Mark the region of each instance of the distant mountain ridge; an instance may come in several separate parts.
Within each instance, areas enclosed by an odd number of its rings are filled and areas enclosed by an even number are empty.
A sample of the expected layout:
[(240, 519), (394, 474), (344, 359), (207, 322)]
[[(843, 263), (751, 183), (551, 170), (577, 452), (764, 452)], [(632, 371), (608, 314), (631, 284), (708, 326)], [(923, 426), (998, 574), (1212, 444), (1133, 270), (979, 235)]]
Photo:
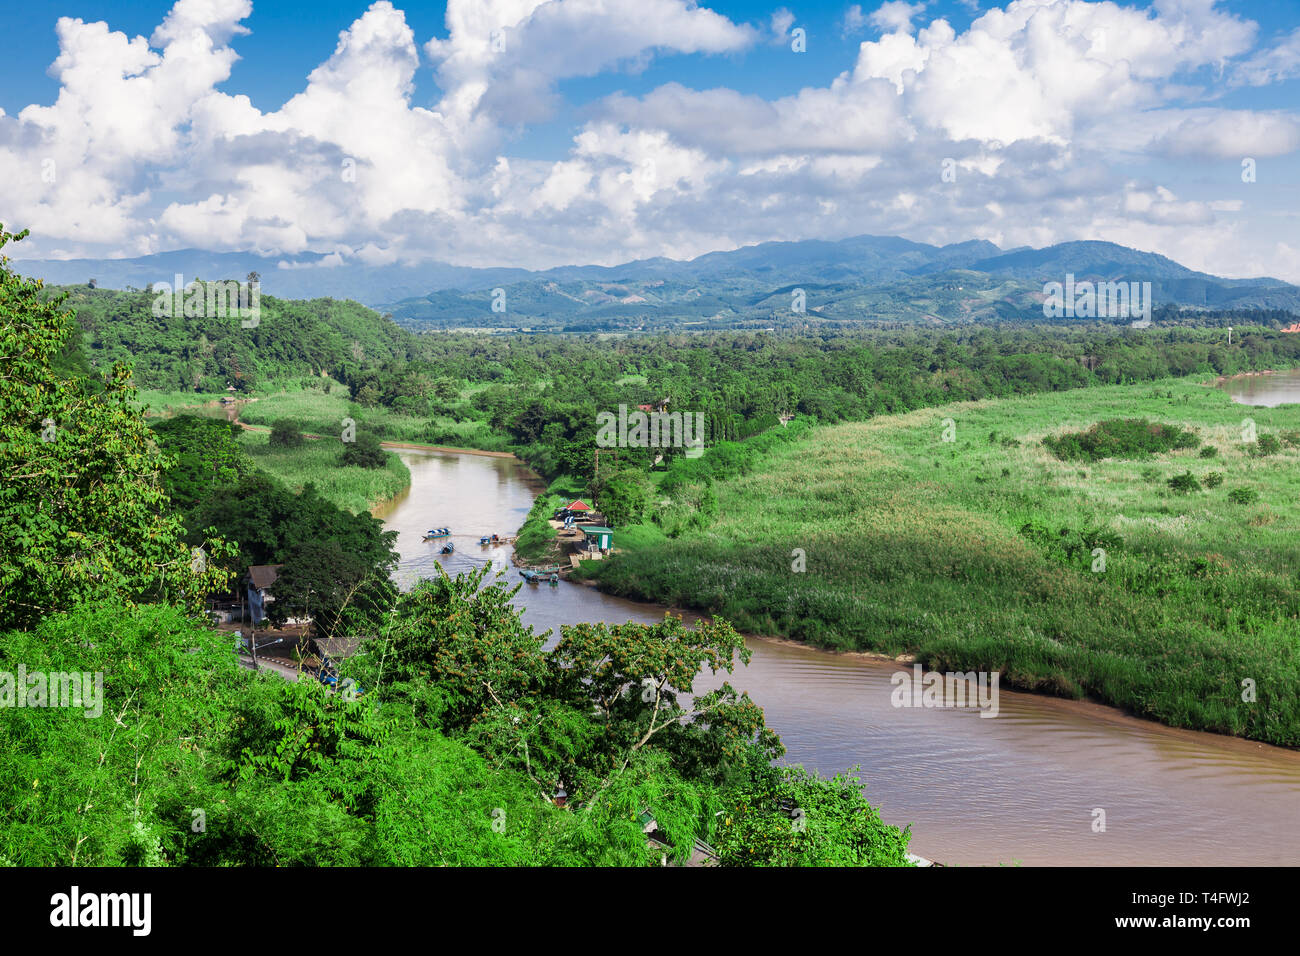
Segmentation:
[[(864, 320), (962, 322), (1030, 317), (1042, 299), (1043, 284), (1073, 275), (1076, 281), (1151, 282), (1154, 303), (1213, 309), (1278, 309), (1300, 314), (1300, 287), (1272, 278), (1228, 279), (1192, 270), (1166, 257), (1103, 241), (1072, 241), (1041, 248), (1003, 249), (984, 239), (937, 246), (896, 237), (863, 235), (839, 240), (773, 241), (678, 261), (660, 257), (609, 266), (575, 265), (536, 271), (514, 268), (474, 268), (438, 263), (374, 266), (338, 264), (322, 253), (293, 258), (183, 250), (132, 259), (13, 261), (14, 268), (54, 284), (85, 284), (93, 277), (101, 288), (145, 288), (181, 273), (186, 279), (240, 278), (258, 271), (264, 292), (284, 298), (347, 298), (392, 313), (396, 321), (411, 328), (568, 328), (578, 330), (747, 326), (801, 321), (842, 323)], [(796, 311), (799, 289), (803, 290), (806, 313)]]

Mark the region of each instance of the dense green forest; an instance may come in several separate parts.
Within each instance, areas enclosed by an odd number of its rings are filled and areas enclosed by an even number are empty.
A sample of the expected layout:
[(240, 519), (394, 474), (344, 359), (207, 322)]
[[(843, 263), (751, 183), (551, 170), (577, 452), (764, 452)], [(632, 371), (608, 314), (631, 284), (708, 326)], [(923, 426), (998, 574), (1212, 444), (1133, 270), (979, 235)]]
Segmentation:
[[(658, 625), (573, 625), (548, 653), (508, 600), (514, 589), (476, 574), (425, 581), (406, 595), (382, 585), (389, 538), (368, 518), (278, 486), (248, 462), (228, 425), (183, 417), (148, 428), (127, 369), (119, 365), (88, 379), (67, 345), (77, 333), (66, 301), (13, 274), (0, 258), (0, 555), (0, 674), (94, 674), (103, 697), (48, 707), (44, 683), (19, 686), (27, 705), (5, 707), (0, 736), (0, 865), (655, 865), (668, 858), (685, 862), (706, 839), (722, 865), (907, 865), (908, 832), (883, 824), (852, 777), (824, 778), (771, 764), (784, 750), (756, 703), (728, 686), (694, 695), (694, 682), (703, 669), (730, 671), (750, 655), (734, 628), (720, 620), (690, 628), (671, 618)], [(306, 566), (333, 574), (357, 549), (370, 563), (333, 620), (356, 606), (363, 651), (341, 666), (351, 692), (242, 668), (230, 640), (204, 620), (204, 597), (230, 583), (232, 567), (311, 549)], [(297, 588), (321, 588), (320, 575), (304, 575)], [(0, 232), (0, 247), (22, 237)]]
[(414, 358), (411, 336), (389, 322), (377, 321), (377, 314), (353, 302), (330, 299), (291, 301), (262, 295), (257, 327), (243, 328), (239, 317), (210, 315), (185, 316), (183, 309), (162, 317), (154, 315), (155, 293), (147, 290), (123, 291), (74, 286), (45, 288), (44, 297), (66, 295), (65, 305), (75, 313), (88, 363), (103, 370), (120, 361), (132, 363), (136, 386), (161, 391), (221, 392), (229, 386), (246, 393), (268, 378), (318, 375), (327, 371), (345, 379), (350, 371), (383, 361)]

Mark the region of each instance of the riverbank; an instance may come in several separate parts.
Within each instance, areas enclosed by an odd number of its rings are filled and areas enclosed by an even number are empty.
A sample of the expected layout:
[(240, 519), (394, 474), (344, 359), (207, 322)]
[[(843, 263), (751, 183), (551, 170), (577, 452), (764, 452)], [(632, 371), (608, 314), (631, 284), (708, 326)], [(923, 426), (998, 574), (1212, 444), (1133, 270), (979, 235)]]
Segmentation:
[[(861, 651), (830, 653), (790, 639), (747, 637), (751, 664), (701, 680), (701, 692), (726, 682), (753, 698), (788, 748), (782, 763), (797, 763), (830, 776), (859, 765), (861, 784), (888, 824), (913, 827), (912, 852), (949, 865), (1285, 865), (1300, 855), (1300, 842), (1289, 823), (1300, 796), (1300, 753), (1250, 741), (1168, 727), (1100, 704), (1002, 688), (1000, 716), (990, 721), (962, 708), (896, 708), (890, 676), (912, 664)], [(412, 489), (383, 514), (387, 529), (398, 531), (399, 579), (407, 586), (443, 566), (452, 576), (491, 562), (517, 584), (509, 549), (458, 548), (457, 554), (440, 557), (420, 533), (445, 515), (429, 503), (456, 501), (456, 527), (466, 538), (519, 525), (546, 487), (544, 480), (516, 462), (473, 456), (402, 452), (412, 472)], [(667, 611), (693, 623), (699, 616), (687, 608), (630, 601), (596, 589), (594, 583), (562, 581), (557, 587), (520, 587), (513, 600), (537, 634), (582, 622), (660, 622)], [(1090, 810), (1106, 807), (1111, 833), (1098, 834)]]
[(321, 496), (339, 506), (355, 513), (369, 512), (383, 503), (394, 499), (410, 486), (410, 472), (397, 454), (387, 454), (384, 468), (368, 468), (340, 463), (341, 444), (319, 440), (308, 440), (298, 447), (280, 448), (269, 445), (267, 429), (251, 429), (246, 427), (241, 442), (256, 466), (278, 479), (296, 493), (309, 483), (314, 484)]
[[(1290, 747), (1300, 746), (1300, 659), (1292, 638), (1300, 608), (1294, 540), (1300, 524), (1300, 446), (1300, 409), (1251, 408), (1257, 434), (1283, 438), (1270, 448), (1243, 440), (1242, 407), (1186, 379), (960, 404), (816, 430), (794, 447), (777, 447), (750, 474), (717, 484), (718, 515), (676, 538), (623, 532), (617, 557), (584, 570), (608, 593), (721, 615), (749, 633), (778, 635), (830, 649), (911, 655), (933, 670), (1000, 671), (1004, 685), (1073, 699), (1091, 699), (1167, 725), (1239, 736)], [(1041, 439), (1113, 418), (1144, 418), (1193, 430), (1199, 447), (1129, 461), (1067, 462), (1053, 457)]]
[(1201, 383), (1213, 387), (1219, 387), (1233, 381), (1272, 375), (1295, 370), (1287, 369), (1266, 369), (1236, 373), (1232, 375), (1221, 375), (1208, 382)]

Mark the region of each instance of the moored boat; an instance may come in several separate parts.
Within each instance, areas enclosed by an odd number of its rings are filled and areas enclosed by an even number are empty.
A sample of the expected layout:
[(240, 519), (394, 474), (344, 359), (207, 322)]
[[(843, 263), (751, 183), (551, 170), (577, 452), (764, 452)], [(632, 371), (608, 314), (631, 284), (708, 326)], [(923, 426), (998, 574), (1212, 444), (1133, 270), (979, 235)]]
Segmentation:
[(441, 538), (449, 537), (451, 534), (450, 528), (435, 528), (427, 531), (423, 537), (423, 541), (428, 541)]

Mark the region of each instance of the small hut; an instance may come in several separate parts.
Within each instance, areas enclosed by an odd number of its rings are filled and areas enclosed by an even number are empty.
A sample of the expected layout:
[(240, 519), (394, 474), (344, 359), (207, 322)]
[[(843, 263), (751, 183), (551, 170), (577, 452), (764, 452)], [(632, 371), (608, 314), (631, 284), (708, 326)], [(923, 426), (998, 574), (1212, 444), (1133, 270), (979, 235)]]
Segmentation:
[(603, 526), (586, 525), (579, 526), (579, 530), (583, 533), (591, 550), (607, 551), (613, 547), (613, 529)]

